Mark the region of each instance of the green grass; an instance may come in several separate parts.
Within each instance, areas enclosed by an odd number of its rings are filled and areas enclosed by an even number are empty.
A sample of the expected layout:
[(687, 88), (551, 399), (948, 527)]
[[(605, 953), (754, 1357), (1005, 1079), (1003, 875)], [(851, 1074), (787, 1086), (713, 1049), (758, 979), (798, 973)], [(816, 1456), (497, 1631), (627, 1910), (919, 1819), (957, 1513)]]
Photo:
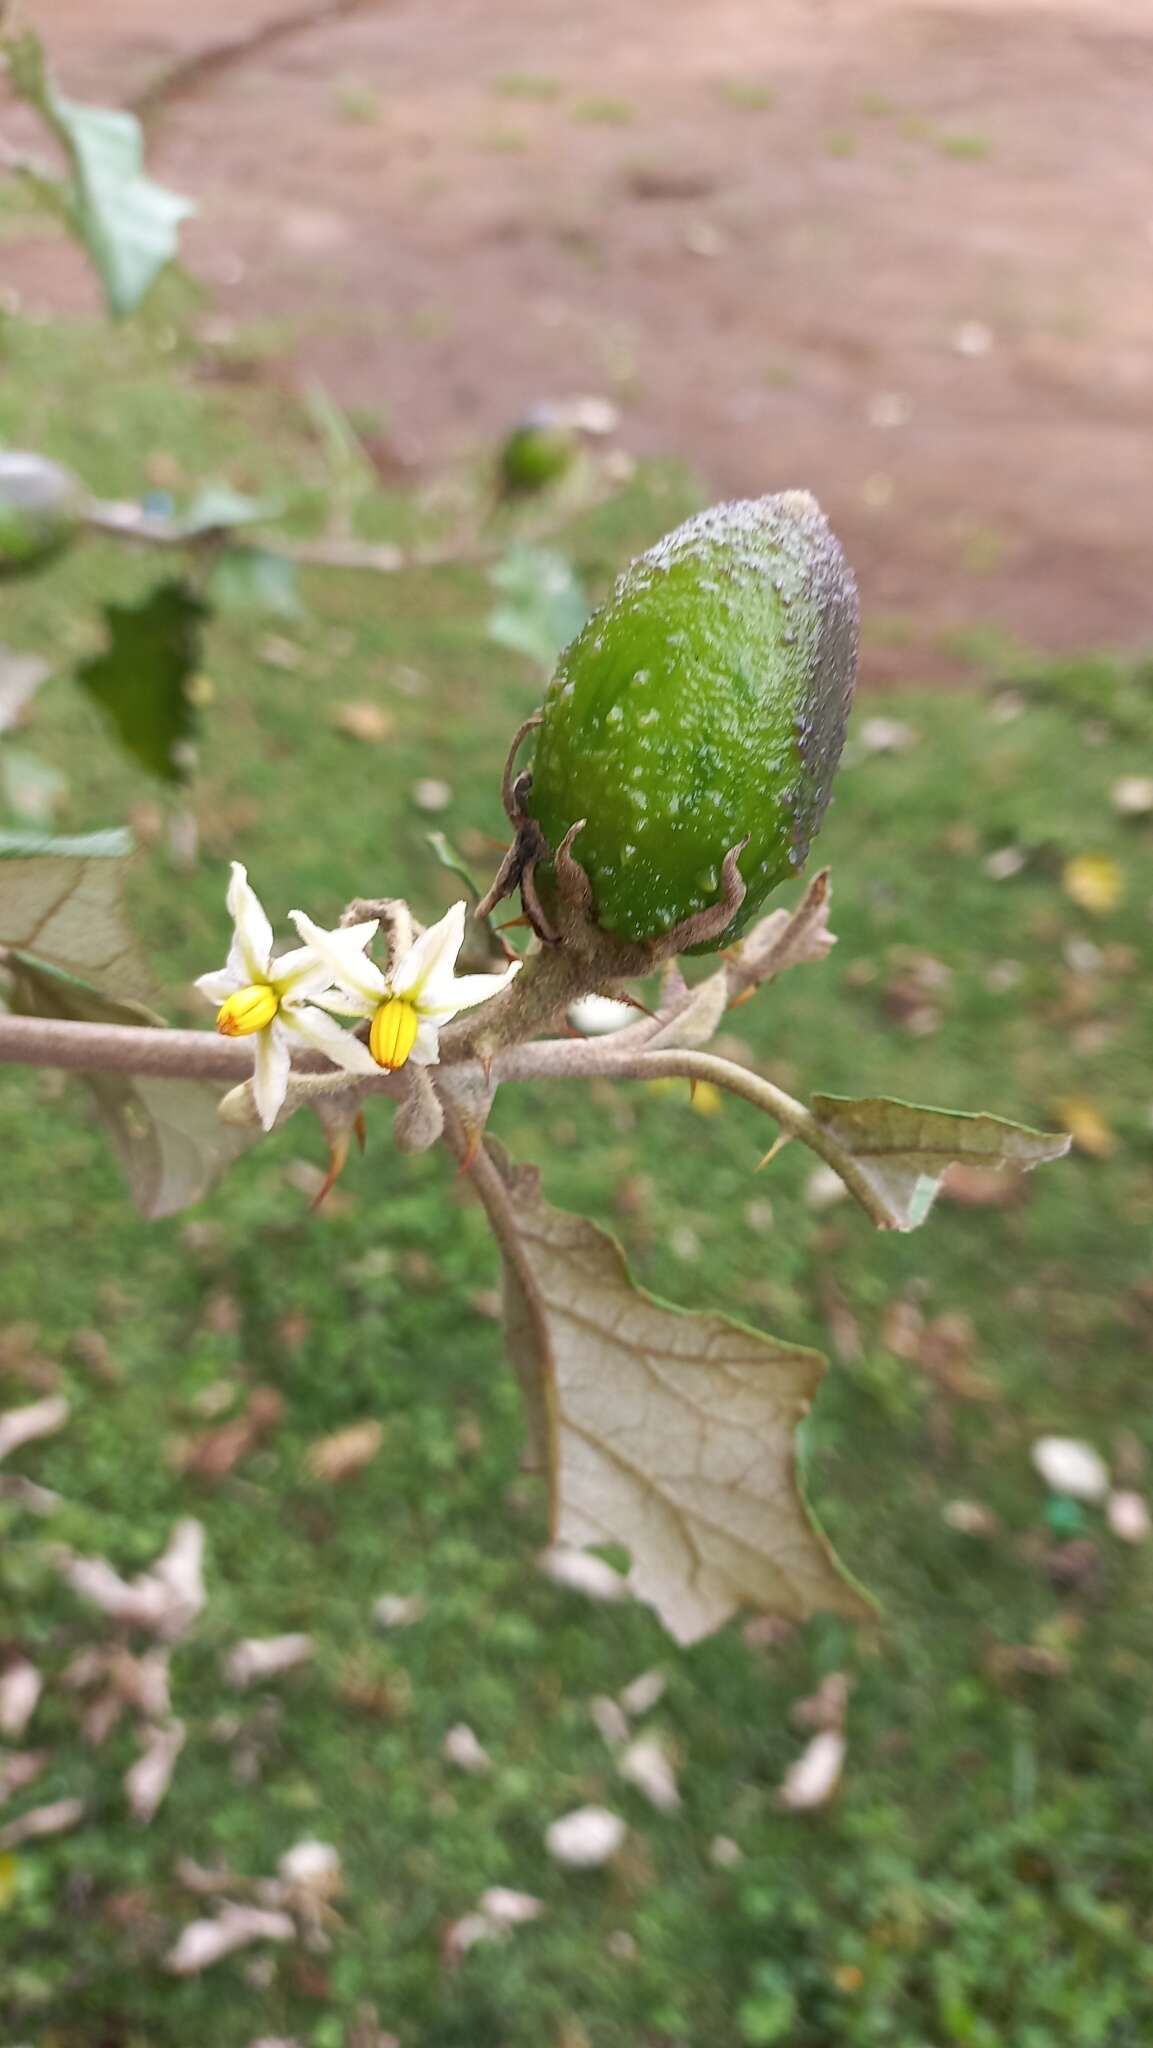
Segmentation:
[[(64, 1500), (47, 1521), (0, 1500), (0, 1633), (40, 1662), (50, 1682), (28, 1738), (53, 1758), (21, 1806), (79, 1794), (91, 1816), (74, 1834), (19, 1852), (16, 1899), (0, 1917), (0, 2017), (8, 2039), (58, 2048), (243, 2048), (262, 2035), (353, 2048), (366, 2008), (411, 2048), (1142, 2048), (1153, 2024), (1153, 1724), (1147, 1708), (1153, 1617), (1151, 1553), (1117, 1544), (1095, 1510), (1052, 1509), (1028, 1460), (1041, 1430), (1081, 1435), (1131, 1462), (1150, 1450), (1149, 1354), (1151, 829), (1118, 821), (1108, 791), (1149, 760), (1153, 707), (1148, 674), (1086, 662), (1018, 674), (1019, 707), (978, 693), (870, 701), (916, 731), (907, 752), (850, 758), (820, 848), (835, 872), (837, 951), (734, 1014), (731, 1030), (769, 1074), (798, 1090), (883, 1091), (1052, 1124), (1067, 1097), (1089, 1100), (1110, 1123), (1116, 1150), (1042, 1170), (1015, 1208), (940, 1207), (919, 1235), (880, 1237), (848, 1206), (816, 1211), (804, 1199), (812, 1162), (794, 1146), (757, 1177), (770, 1134), (734, 1103), (702, 1116), (680, 1094), (595, 1087), (501, 1095), (494, 1126), (516, 1155), (544, 1159), (548, 1193), (615, 1225), (643, 1282), (688, 1305), (724, 1305), (782, 1335), (827, 1346), (832, 1299), (855, 1320), (859, 1356), (830, 1370), (807, 1435), (807, 1485), (844, 1558), (884, 1603), (885, 1627), (871, 1640), (819, 1620), (774, 1649), (749, 1647), (737, 1627), (679, 1654), (643, 1609), (591, 1607), (533, 1573), (541, 1504), (516, 1474), (519, 1417), (490, 1309), (494, 1255), (450, 1161), (394, 1153), (383, 1105), (327, 1211), (310, 1215), (297, 1168), (323, 1149), (302, 1119), (249, 1155), (194, 1217), (141, 1225), (78, 1087), (17, 1069), (0, 1074), (5, 1260), (0, 1276), (0, 1406), (58, 1384), (75, 1407), (65, 1432), (9, 1461)], [(272, 908), (333, 918), (351, 893), (407, 893), (426, 918), (450, 899), (409, 792), (431, 774), (455, 791), (438, 824), (484, 859), (502, 831), (496, 783), (509, 732), (538, 695), (533, 675), (482, 637), (489, 586), (465, 569), (396, 579), (310, 576), (294, 668), (270, 662), (261, 625), (214, 627), (205, 668), (213, 683), (194, 798), (205, 850), (191, 876), (144, 857), (132, 885), (137, 921), (168, 979), (175, 1021), (199, 1015), (188, 979), (221, 957), (226, 859), (243, 856)], [(0, 435), (73, 462), (102, 493), (128, 493), (158, 451), (196, 475), (292, 495), (301, 528), (317, 513), (322, 454), (275, 391), (209, 389), (144, 339), (13, 328), (0, 389)], [(137, 1751), (126, 1723), (92, 1750), (59, 1673), (108, 1629), (60, 1585), (47, 1546), (64, 1543), (137, 1571), (190, 1512), (208, 1527), (208, 1608), (173, 1658), (173, 1702), (189, 1733), (169, 1798), (148, 1831), (127, 1820), (120, 1780)], [(259, 1878), (304, 1835), (337, 1844), (348, 1877), (326, 1953), (257, 1949), (182, 1983), (159, 1960), (199, 1905), (175, 1875), (181, 1855)], [(40, 582), (5, 586), (5, 642), (61, 654), (85, 637), (98, 600), (143, 589), (159, 564), (93, 544)], [(42, 691), (27, 739), (72, 778), (65, 830), (113, 823), (154, 795), (122, 765), (88, 707), (61, 678)], [(657, 1663), (670, 1683), (651, 1719), (678, 1751), (684, 1808), (661, 1818), (618, 1781), (587, 1706)], [(788, 1711), (834, 1668), (853, 1675), (848, 1768), (838, 1804), (809, 1818), (777, 1811), (774, 1790), (801, 1745)], [(568, 537), (593, 587), (686, 510), (684, 485), (653, 473)], [(969, 1315), (987, 1400), (951, 1397), (885, 1344), (887, 1306)], [(258, 1384), (282, 1394), (283, 1425), (221, 1484), (179, 1477), (172, 1446), (238, 1408)], [(609, 1873), (562, 1874), (541, 1846), (547, 1821), (587, 1799), (617, 1806), (633, 1828), (628, 1850)], [(492, 1883), (538, 1892), (547, 1917), (444, 1970), (440, 1934)], [(313, 1665), (244, 1697), (222, 1685), (220, 1655), (241, 1635), (312, 1632)], [(366, 1416), (384, 1424), (382, 1452), (358, 1479), (327, 1487), (309, 1474), (309, 1443)], [(1092, 919), (1062, 893), (1062, 863), (1091, 850), (1120, 863), (1126, 893), (1110, 917)], [(927, 1036), (895, 1022), (919, 954), (950, 971)], [(378, 700), (396, 720), (388, 747), (356, 747), (331, 722), (345, 699)], [(463, 1720), (492, 1755), (490, 1775), (464, 1778), (440, 1757), (444, 1732)], [(424, 1595), (426, 1619), (389, 1636), (373, 1631), (371, 1603), (384, 1592)], [(959, 1536), (942, 1519), (954, 1499), (985, 1502), (1001, 1520), (996, 1539)], [(405, 534), (412, 510), (393, 501), (365, 515), (372, 532)], [(238, 1780), (228, 1716), (239, 1716), (260, 1775)], [(985, 858), (1011, 844), (1028, 856), (1016, 879), (990, 880)], [(115, 1383), (85, 1364), (93, 1329), (106, 1338)], [(744, 1861), (720, 1869), (708, 1852), (718, 1833), (737, 1841)]]

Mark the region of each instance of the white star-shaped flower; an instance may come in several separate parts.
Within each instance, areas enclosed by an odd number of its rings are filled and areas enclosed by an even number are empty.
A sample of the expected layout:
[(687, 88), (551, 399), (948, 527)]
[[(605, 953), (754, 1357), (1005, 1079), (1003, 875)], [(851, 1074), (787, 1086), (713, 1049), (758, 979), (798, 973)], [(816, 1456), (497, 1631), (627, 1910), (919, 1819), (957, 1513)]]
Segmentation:
[(359, 927), (326, 931), (297, 910), (290, 915), (308, 949), (324, 962), (340, 994), (317, 997), (326, 1007), (344, 1015), (370, 1019), (369, 1048), (376, 1064), (392, 1072), (407, 1064), (432, 1065), (439, 1063), (439, 1029), (461, 1010), (484, 1003), (506, 987), (522, 963), (513, 961), (504, 973), (456, 977), (455, 964), (464, 936), (466, 906), (461, 900), (411, 944), (398, 946), (398, 955), (385, 973), (366, 957)]
[[(227, 900), (235, 931), (225, 968), (200, 977), (195, 986), (218, 1010), (215, 1028), (226, 1036), (255, 1036), (254, 1098), (264, 1129), (272, 1128), (287, 1093), (293, 1041), (322, 1053), (335, 1064), (355, 1072), (373, 1073), (376, 1065), (365, 1046), (315, 1003), (332, 988), (334, 977), (326, 958), (307, 945), (273, 959), (273, 931), (262, 905), (249, 883), (244, 865), (233, 862)], [(377, 929), (376, 920), (341, 931), (349, 953), (364, 948)]]

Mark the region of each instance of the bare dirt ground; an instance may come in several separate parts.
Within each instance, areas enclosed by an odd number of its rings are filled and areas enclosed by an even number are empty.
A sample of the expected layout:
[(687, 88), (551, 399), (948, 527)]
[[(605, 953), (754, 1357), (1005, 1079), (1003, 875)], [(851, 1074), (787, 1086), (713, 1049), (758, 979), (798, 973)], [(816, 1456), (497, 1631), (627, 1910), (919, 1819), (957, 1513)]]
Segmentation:
[[(304, 27), (196, 80), (158, 107), (151, 122), (156, 173), (200, 200), (188, 258), (212, 290), (216, 319), (284, 321), (289, 369), (320, 375), (343, 402), (378, 413), (402, 463), (434, 464), (499, 432), (535, 398), (589, 390), (618, 398), (632, 449), (685, 454), (717, 494), (808, 484), (820, 494), (861, 572), (873, 675), (961, 674), (963, 634), (990, 623), (1045, 651), (1153, 644), (1153, 0), (952, 0), (578, 0), (364, 0), (339, 19)], [(301, 0), (46, 0), (35, 14), (71, 92), (125, 103), (189, 52), (282, 15)], [(82, 304), (87, 286), (72, 255), (47, 238), (3, 248), (5, 283), (38, 304)]]

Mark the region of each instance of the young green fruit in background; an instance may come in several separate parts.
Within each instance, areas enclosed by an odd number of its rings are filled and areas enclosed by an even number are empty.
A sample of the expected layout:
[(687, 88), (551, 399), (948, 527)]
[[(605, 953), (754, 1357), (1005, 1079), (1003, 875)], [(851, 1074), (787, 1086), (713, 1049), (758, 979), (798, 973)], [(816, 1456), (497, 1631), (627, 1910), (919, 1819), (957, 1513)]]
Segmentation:
[(505, 497), (529, 496), (543, 491), (570, 471), (576, 457), (578, 444), (572, 429), (547, 406), (542, 406), (527, 416), (508, 436), (500, 448), (498, 460), (500, 490)]
[[(703, 951), (734, 939), (772, 889), (802, 866), (827, 804), (842, 745), (856, 671), (858, 609), (855, 584), (839, 544), (811, 495), (793, 492), (715, 507), (690, 520), (628, 566), (608, 600), (563, 653), (543, 706), (527, 809), (554, 850), (577, 820), (587, 821), (572, 847), (591, 884), (596, 923), (626, 941), (654, 939), (718, 900), (724, 855), (747, 839), (738, 864), (748, 892), (737, 916)], [(547, 901), (548, 868), (537, 876)]]
[(87, 499), (82, 485), (71, 473), (37, 454), (12, 451), (0, 453), (0, 578), (16, 576), (36, 570), (62, 551), (79, 532)]

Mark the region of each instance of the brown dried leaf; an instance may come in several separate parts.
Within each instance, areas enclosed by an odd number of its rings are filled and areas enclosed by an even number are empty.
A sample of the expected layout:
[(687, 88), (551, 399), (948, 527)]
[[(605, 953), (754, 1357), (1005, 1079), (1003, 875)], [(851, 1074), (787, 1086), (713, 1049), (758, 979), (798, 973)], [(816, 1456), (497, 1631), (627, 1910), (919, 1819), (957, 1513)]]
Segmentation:
[(61, 1397), (49, 1397), (43, 1400), (0, 1413), (0, 1459), (29, 1443), (58, 1432), (67, 1423), (71, 1411), (69, 1402)]
[(146, 1825), (151, 1821), (168, 1791), (177, 1759), (187, 1737), (183, 1722), (173, 1721), (163, 1726), (149, 1728), (145, 1733), (143, 1753), (125, 1774), (124, 1787), (133, 1817)]
[(43, 1839), (73, 1829), (84, 1819), (87, 1809), (84, 1801), (77, 1798), (65, 1798), (29, 1811), (0, 1829), (0, 1852), (7, 1852), (20, 1846), (27, 1841)]
[(799, 905), (791, 913), (781, 908), (770, 912), (749, 931), (727, 968), (730, 988), (734, 996), (775, 978), (792, 967), (823, 960), (837, 941), (828, 928), (831, 887), (828, 869), (821, 871), (811, 880)]
[(105, 1559), (64, 1557), (63, 1573), (71, 1588), (113, 1619), (157, 1633), (169, 1641), (187, 1632), (205, 1604), (202, 1568), (204, 1540), (203, 1525), (190, 1517), (176, 1524), (168, 1545), (151, 1569), (130, 1582), (123, 1579)]
[(665, 1305), (634, 1287), (617, 1244), (592, 1223), (554, 1209), (541, 1198), (535, 1174), (510, 1168), (494, 1152), (476, 1177), (504, 1253), (518, 1318), (514, 1334), (548, 1415), (555, 1535), (564, 1544), (621, 1544), (631, 1556), (630, 1582), (637, 1596), (652, 1605), (677, 1641), (691, 1643), (721, 1626), (742, 1604), (797, 1619), (823, 1608), (861, 1619), (872, 1610), (844, 1575), (811, 1519), (796, 1481), (794, 1438), (824, 1368), (817, 1353), (783, 1345), (718, 1315), (691, 1315)]
[(307, 1454), (307, 1467), (312, 1477), (325, 1483), (337, 1483), (356, 1476), (378, 1455), (383, 1442), (384, 1432), (382, 1423), (375, 1419), (366, 1419), (313, 1442)]
[(229, 1685), (242, 1690), (297, 1668), (311, 1659), (314, 1652), (313, 1640), (308, 1634), (289, 1634), (276, 1637), (243, 1639), (231, 1647), (223, 1660), (223, 1675)]
[(227, 1905), (214, 1919), (197, 1920), (185, 1927), (178, 1941), (165, 1960), (164, 1966), (170, 1973), (181, 1976), (197, 1974), (229, 1954), (258, 1940), (289, 1941), (295, 1934), (295, 1923), (288, 1914), (251, 1905)]
[(392, 736), (395, 729), (395, 719), (392, 713), (373, 701), (348, 701), (339, 706), (334, 715), (333, 723), (339, 731), (358, 742), (372, 745), (381, 744)]
[(841, 1730), (827, 1729), (815, 1735), (801, 1755), (788, 1770), (777, 1793), (777, 1804), (784, 1810), (797, 1812), (817, 1809), (828, 1804), (835, 1795), (840, 1783), (846, 1756), (846, 1740)]
[(852, 1156), (877, 1207), (862, 1203), (883, 1227), (910, 1230), (925, 1222), (947, 1166), (960, 1158), (1000, 1170), (1010, 1165), (1026, 1170), (1061, 1157), (1068, 1151), (1070, 1140), (1065, 1133), (1046, 1133), (984, 1113), (953, 1112), (887, 1098), (848, 1098), (814, 1094), (810, 1106), (823, 1129)]

